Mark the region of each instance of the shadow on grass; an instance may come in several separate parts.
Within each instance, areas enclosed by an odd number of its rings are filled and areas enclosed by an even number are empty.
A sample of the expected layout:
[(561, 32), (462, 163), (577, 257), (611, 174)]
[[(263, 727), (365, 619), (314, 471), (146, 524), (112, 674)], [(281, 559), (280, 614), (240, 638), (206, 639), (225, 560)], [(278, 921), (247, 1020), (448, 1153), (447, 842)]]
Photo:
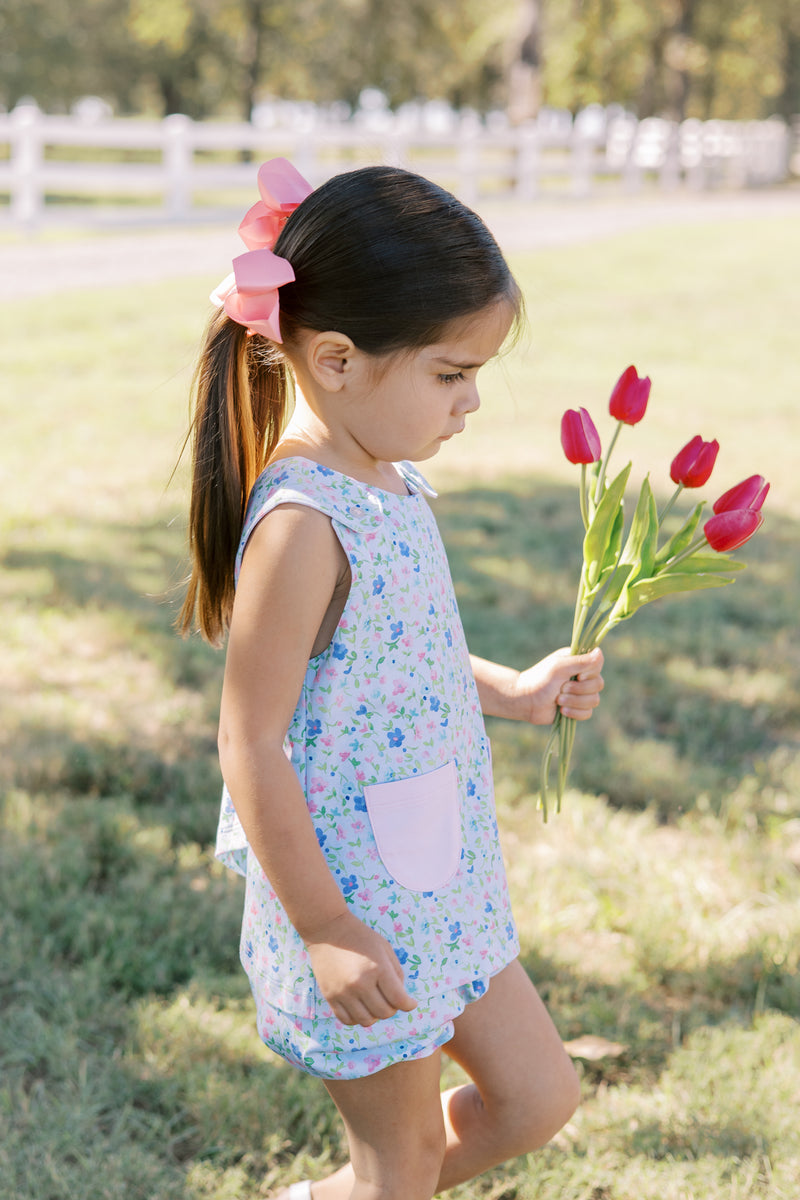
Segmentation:
[(762, 1012), (783, 1013), (794, 1021), (800, 1002), (800, 976), (769, 961), (755, 948), (722, 963), (713, 959), (697, 969), (667, 972), (660, 978), (644, 977), (636, 984), (628, 976), (617, 983), (599, 979), (587, 970), (575, 971), (569, 966), (530, 950), (522, 954), (520, 959), (554, 1017), (562, 1038), (568, 1042), (587, 1034), (624, 1046), (623, 1052), (581, 1062), (585, 1085), (626, 1085), (650, 1087), (668, 1067), (673, 1055), (699, 1031), (721, 1027), (748, 1030)]
[[(571, 783), (623, 807), (657, 807), (664, 819), (693, 807), (698, 799), (722, 812), (743, 781), (756, 780), (759, 812), (787, 814), (782, 768), (796, 747), (800, 705), (800, 652), (794, 635), (800, 578), (797, 523), (768, 513), (766, 528), (740, 553), (751, 566), (730, 588), (657, 602), (614, 632), (605, 644), (607, 689), (599, 713), (579, 732)], [(123, 738), (91, 735), (37, 718), (21, 719), (16, 762), (22, 786), (63, 787), (78, 794), (131, 795), (137, 803), (164, 803), (176, 796), (175, 811), (185, 810), (185, 793), (201, 786), (189, 763), (199, 763), (215, 794), (214, 741), (222, 656), (195, 637), (182, 641), (171, 627), (180, 600), (175, 577), (183, 556), (183, 530), (155, 525), (87, 527), (82, 541), (93, 550), (20, 546), (9, 551), (3, 565), (11, 580), (32, 588), (28, 603), (42, 612), (93, 612), (115, 627), (120, 642), (151, 665), (168, 688), (190, 691), (200, 702), (200, 720), (170, 726), (168, 734), (143, 736), (132, 720)], [(477, 654), (516, 665), (530, 663), (569, 639), (582, 536), (573, 488), (513, 479), (500, 486), (472, 487), (447, 493), (434, 506), (447, 545), (469, 645)], [(538, 759), (547, 732), (491, 721), (497, 768), (522, 793), (536, 792)]]
[(70, 531), (75, 547), (11, 548), (1, 564), (15, 596), (24, 596), (23, 610), (37, 613), (36, 627), (28, 633), (24, 665), (7, 726), (12, 731), (0, 776), (6, 784), (32, 791), (121, 799), (152, 809), (152, 819), (169, 826), (175, 842), (208, 842), (213, 833), (221, 785), (215, 738), (224, 655), (196, 637), (180, 639), (173, 626), (181, 599), (175, 581), (183, 550), (183, 531), (154, 524), (140, 527), (86, 524)]

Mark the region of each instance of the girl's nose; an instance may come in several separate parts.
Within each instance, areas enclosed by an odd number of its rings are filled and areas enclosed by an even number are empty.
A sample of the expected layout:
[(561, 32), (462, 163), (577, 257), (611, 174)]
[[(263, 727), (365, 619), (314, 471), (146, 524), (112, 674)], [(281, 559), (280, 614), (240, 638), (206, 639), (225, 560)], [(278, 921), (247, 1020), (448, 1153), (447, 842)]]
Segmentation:
[(459, 405), (459, 411), (465, 414), (472, 413), (478, 410), (481, 404), (480, 397), (477, 387), (475, 385), (464, 394)]

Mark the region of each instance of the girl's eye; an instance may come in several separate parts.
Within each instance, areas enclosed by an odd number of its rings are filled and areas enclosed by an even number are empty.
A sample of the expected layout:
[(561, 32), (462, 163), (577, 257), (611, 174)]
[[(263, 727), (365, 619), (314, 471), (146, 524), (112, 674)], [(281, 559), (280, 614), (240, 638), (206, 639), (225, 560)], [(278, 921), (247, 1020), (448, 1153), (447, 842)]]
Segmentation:
[(451, 374), (440, 374), (438, 378), (440, 382), (446, 385), (455, 383), (464, 379), (464, 375), (462, 371)]

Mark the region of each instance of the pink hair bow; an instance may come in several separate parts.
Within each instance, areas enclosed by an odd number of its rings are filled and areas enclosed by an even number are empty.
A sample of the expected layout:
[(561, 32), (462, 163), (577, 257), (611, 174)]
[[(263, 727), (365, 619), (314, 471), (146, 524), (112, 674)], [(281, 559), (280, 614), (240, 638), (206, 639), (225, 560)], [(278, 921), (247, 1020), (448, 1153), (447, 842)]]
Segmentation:
[(279, 287), (296, 279), (293, 269), (287, 260), (272, 253), (272, 249), (288, 217), (313, 190), (307, 182), (286, 159), (276, 158), (262, 165), (258, 173), (258, 185), (262, 199), (252, 206), (239, 226), (239, 233), (249, 250), (232, 261), (234, 270), (211, 294), (211, 301), (218, 307), (223, 307), (230, 318), (247, 327), (249, 333), (260, 333), (277, 342), (282, 342), (279, 319)]
[(262, 334), (277, 342), (282, 342), (279, 320), (279, 287), (294, 280), (295, 275), (290, 263), (284, 258), (274, 255), (271, 250), (263, 248), (246, 252), (233, 260), (234, 271), (211, 295), (212, 302), (225, 309), (228, 316), (238, 323), (247, 326), (248, 332)]
[(289, 216), (312, 191), (312, 187), (285, 158), (275, 158), (263, 164), (258, 171), (258, 184), (261, 200), (250, 208), (239, 226), (239, 233), (249, 250), (266, 248), (272, 249)]

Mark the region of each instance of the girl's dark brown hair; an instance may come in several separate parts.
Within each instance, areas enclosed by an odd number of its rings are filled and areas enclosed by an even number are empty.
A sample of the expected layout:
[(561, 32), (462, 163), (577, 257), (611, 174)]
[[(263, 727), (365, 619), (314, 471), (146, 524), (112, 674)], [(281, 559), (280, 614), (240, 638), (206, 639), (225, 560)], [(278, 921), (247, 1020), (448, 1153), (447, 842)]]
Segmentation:
[[(520, 317), (521, 295), (497, 244), (480, 218), (452, 195), (420, 176), (394, 167), (369, 167), (335, 176), (312, 193), (290, 216), (273, 250), (291, 263), (296, 280), (280, 288), (280, 328), (287, 349), (301, 330), (335, 330), (348, 336), (360, 350), (375, 357), (436, 344), (450, 323), (504, 299)], [(229, 623), (234, 593), (234, 564), (250, 490), (271, 456), (284, 426), (292, 394), (290, 369), (279, 347), (259, 335), (251, 336), (220, 309), (212, 318), (200, 356), (193, 389), (194, 413), (190, 435), (193, 447), (189, 535), (193, 569), (177, 626), (187, 634), (196, 623), (206, 640), (219, 644)]]

